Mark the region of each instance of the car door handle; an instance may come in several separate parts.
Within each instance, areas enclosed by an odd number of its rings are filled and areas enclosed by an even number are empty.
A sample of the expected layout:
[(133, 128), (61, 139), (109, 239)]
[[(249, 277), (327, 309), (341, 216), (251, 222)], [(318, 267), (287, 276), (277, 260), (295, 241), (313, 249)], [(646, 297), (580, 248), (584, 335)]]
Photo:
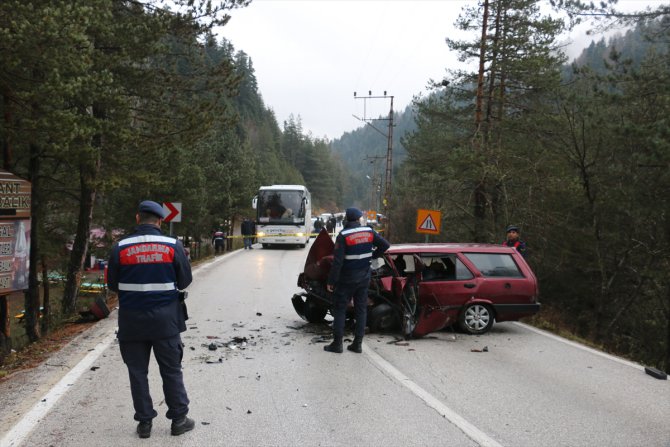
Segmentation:
[(472, 283), (465, 283), (464, 286), (466, 288), (472, 289), (470, 288), (475, 288), (476, 285)]
[(510, 283), (505, 283), (504, 288), (509, 289), (512, 287)]

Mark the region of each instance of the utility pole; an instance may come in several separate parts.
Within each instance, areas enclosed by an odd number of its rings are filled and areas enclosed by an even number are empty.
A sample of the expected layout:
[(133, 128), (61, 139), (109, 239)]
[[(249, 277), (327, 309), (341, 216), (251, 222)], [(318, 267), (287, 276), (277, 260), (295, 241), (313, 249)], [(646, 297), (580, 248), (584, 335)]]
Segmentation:
[[(367, 96), (358, 96), (354, 91), (354, 99), (364, 99), (364, 111), (367, 111), (367, 100), (378, 99), (390, 99), (390, 110), (388, 118), (383, 118), (369, 119), (364, 115), (362, 119), (354, 115), (354, 117), (364, 122), (373, 128), (382, 135), (387, 138), (386, 171), (383, 205), (384, 207), (384, 215), (386, 220), (385, 231), (385, 238), (390, 240), (390, 205), (392, 190), (392, 164), (393, 134), (393, 102), (394, 96), (388, 96), (386, 91), (383, 92), (383, 96), (373, 96), (370, 90)], [(388, 129), (386, 133), (380, 130), (371, 123), (376, 120), (384, 120), (388, 121)]]
[(373, 166), (372, 173), (372, 177), (367, 176), (371, 183), (371, 199), (370, 204), (371, 210), (378, 211), (381, 204), (381, 199), (377, 202), (377, 197), (378, 193), (381, 194), (381, 174), (378, 174), (377, 167), (377, 162), (385, 159), (385, 156), (367, 156), (363, 159), (369, 161)]

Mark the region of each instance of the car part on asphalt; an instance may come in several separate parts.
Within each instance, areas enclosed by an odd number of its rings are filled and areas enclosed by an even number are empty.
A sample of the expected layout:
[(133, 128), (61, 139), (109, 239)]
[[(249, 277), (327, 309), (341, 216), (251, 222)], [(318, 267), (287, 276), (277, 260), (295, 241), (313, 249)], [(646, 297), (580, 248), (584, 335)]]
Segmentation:
[(651, 367), (645, 367), (645, 372), (649, 375), (658, 379), (663, 380), (667, 380), (667, 374), (664, 372), (658, 369)]

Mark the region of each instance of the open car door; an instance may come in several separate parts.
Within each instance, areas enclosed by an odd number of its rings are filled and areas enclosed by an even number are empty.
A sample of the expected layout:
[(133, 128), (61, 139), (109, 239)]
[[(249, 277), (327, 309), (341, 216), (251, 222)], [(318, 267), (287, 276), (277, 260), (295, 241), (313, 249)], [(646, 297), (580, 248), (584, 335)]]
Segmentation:
[(422, 287), (423, 278), (423, 274), (425, 267), (419, 256), (415, 254), (414, 259), (416, 273), (413, 286), (415, 295), (417, 299), (415, 318), (416, 323), (411, 333), (413, 337), (419, 338), (429, 333), (437, 331), (445, 327), (448, 319), (446, 312), (442, 311), (441, 304), (435, 294), (428, 287)]

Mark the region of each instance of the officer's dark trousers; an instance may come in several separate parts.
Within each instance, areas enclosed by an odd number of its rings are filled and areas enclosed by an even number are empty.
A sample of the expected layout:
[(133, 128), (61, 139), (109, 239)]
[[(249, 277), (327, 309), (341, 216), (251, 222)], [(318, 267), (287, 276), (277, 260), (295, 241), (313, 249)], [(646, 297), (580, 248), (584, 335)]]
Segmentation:
[(132, 396), (135, 413), (134, 419), (138, 421), (148, 421), (157, 416), (149, 389), (148, 372), (151, 350), (153, 349), (162, 379), (164, 396), (168, 409), (166, 417), (170, 419), (177, 419), (187, 414), (189, 401), (184, 385), (181, 365), (183, 350), (180, 335), (164, 339), (141, 341), (119, 341), (122, 358), (128, 369)]
[(334, 297), (333, 314), (334, 318), (333, 327), (333, 335), (335, 340), (341, 340), (343, 336), (346, 310), (350, 298), (354, 297), (354, 311), (356, 323), (354, 335), (358, 338), (362, 339), (365, 333), (369, 282), (369, 277), (365, 277), (355, 282), (343, 281), (338, 282), (334, 291)]

